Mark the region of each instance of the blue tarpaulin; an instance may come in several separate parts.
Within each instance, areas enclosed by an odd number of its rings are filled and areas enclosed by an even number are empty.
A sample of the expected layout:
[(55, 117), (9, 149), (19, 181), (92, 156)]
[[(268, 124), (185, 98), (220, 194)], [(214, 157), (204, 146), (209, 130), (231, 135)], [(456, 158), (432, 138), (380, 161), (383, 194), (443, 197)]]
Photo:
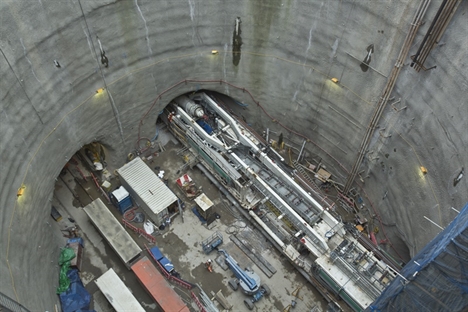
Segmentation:
[(59, 295), (63, 312), (87, 312), (85, 311), (94, 312), (96, 311), (92, 310), (88, 310), (91, 299), (91, 296), (84, 287), (80, 279), (77, 269), (72, 269), (67, 272), (67, 276), (70, 280), (71, 283), (69, 288), (64, 292)]
[(212, 134), (213, 131), (211, 126), (204, 121), (205, 120), (200, 119), (196, 121), (198, 125), (204, 129), (208, 134)]
[(164, 257), (159, 260), (159, 261), (162, 266), (166, 271), (170, 273), (171, 272), (174, 270), (174, 267), (172, 263), (165, 257)]
[(157, 261), (158, 261), (164, 257), (162, 253), (156, 245), (154, 248), (153, 246), (150, 250), (151, 253), (156, 260)]
[(79, 237), (75, 237), (77, 238), (71, 238), (67, 240), (67, 244), (76, 243), (76, 242), (79, 243), (84, 249), (84, 242), (83, 238)]

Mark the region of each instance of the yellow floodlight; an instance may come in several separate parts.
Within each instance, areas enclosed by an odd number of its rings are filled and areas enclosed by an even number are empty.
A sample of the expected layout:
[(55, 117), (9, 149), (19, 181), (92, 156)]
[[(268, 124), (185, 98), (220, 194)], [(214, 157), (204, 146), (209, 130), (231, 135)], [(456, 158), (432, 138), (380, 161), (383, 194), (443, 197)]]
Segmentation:
[(334, 77), (330, 79), (332, 80), (331, 81), (335, 83), (338, 83), (340, 81), (336, 78)]
[(22, 196), (23, 195), (25, 190), (25, 186), (23, 184), (19, 189), (18, 187), (17, 196), (18, 198)]

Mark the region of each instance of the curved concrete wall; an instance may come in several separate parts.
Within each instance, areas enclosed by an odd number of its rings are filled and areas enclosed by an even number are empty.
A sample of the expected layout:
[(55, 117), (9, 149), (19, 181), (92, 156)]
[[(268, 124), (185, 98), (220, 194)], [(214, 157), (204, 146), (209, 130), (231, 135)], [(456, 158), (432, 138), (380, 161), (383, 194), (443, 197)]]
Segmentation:
[[(416, 9), (417, 1), (302, 1), (298, 0), (242, 1), (152, 1), (148, 0), (122, 1), (7, 1), (0, 3), (1, 37), (0, 72), (2, 76), (0, 126), (1, 131), (0, 206), (1, 291), (34, 310), (53, 310), (58, 274), (57, 262), (59, 243), (48, 231), (50, 203), (56, 177), (69, 158), (84, 144), (98, 139), (114, 152), (108, 165), (118, 168), (125, 160), (125, 155), (134, 148), (140, 121), (160, 93), (169, 88), (149, 113), (141, 128), (141, 136), (152, 136), (156, 115), (172, 98), (184, 92), (205, 88), (228, 94), (251, 105), (243, 113), (247, 121), (260, 131), (267, 127), (280, 130), (243, 91), (223, 83), (201, 82), (223, 80), (250, 91), (273, 118), (311, 139), (315, 144), (308, 144), (308, 153), (321, 157), (342, 183), (352, 165), (373, 110), (400, 49)], [(465, 96), (467, 89), (467, 2), (463, 1), (442, 39), (444, 44), (432, 52), (426, 63), (438, 65), (435, 70), (417, 73), (408, 66), (404, 66), (393, 95), (402, 101), (394, 107), (408, 107), (400, 111), (387, 107), (362, 167), (365, 184), (363, 188), (388, 226), (387, 231), (401, 240), (400, 253), (407, 245), (411, 256), (440, 231), (422, 217), (426, 216), (444, 227), (456, 213), (450, 207), (461, 207), (466, 200), (466, 178), (454, 188), (452, 180), (467, 163), (467, 109)], [(420, 30), (410, 53), (414, 54), (441, 1), (433, 1), (426, 15), (426, 23)], [(370, 65), (384, 75), (370, 69), (364, 73), (359, 65), (371, 43), (376, 48)], [(108, 68), (101, 64), (100, 43), (108, 58)], [(17, 200), (16, 191), (24, 183), (26, 193)], [(287, 138), (300, 144), (302, 140), (282, 130)], [(428, 169), (428, 175), (420, 175), (420, 165)], [(332, 84), (330, 77), (338, 77), (340, 85)], [(106, 92), (98, 95), (94, 91), (107, 86)], [(240, 17), (240, 30), (236, 30), (236, 17)], [(201, 80), (178, 84), (185, 79)], [(219, 55), (212, 55), (210, 50), (219, 50)], [(60, 63), (60, 69), (54, 65), (54, 59)]]

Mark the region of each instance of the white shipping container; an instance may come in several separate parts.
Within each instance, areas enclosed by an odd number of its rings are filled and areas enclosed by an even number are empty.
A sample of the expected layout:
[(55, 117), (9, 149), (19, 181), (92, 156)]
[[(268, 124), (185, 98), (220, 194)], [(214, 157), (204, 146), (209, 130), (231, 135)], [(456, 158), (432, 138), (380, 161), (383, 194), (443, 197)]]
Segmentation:
[(122, 184), (132, 196), (135, 201), (145, 212), (148, 218), (150, 218), (157, 226), (164, 222), (163, 217), (168, 214), (168, 208), (177, 201), (177, 197), (153, 171), (146, 164), (140, 157), (137, 157), (117, 170)]

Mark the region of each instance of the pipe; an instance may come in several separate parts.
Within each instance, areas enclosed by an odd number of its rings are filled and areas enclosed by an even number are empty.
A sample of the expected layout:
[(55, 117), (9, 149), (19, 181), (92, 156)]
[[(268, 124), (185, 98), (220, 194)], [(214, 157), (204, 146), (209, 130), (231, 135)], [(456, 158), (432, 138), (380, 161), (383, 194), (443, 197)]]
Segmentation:
[[(295, 222), (298, 229), (302, 230), (313, 239), (315, 243), (325, 251), (329, 250), (328, 245), (312, 227), (312, 226), (303, 219), (288, 203), (284, 201), (282, 197), (277, 194), (260, 176), (241, 159), (234, 153), (230, 154), (244, 169), (247, 174), (248, 174), (260, 184), (262, 188), (268, 192), (275, 200), (279, 202), (284, 209), (285, 210), (281, 209), (281, 212), (287, 213), (292, 222)], [(290, 186), (297, 186), (296, 190), (301, 190), (306, 196), (303, 195), (303, 197), (312, 198), (313, 203), (317, 205), (321, 210), (317, 213), (323, 213), (323, 208), (316, 201), (301, 188), (288, 176), (283, 173), (283, 177)]]
[(307, 141), (305, 140), (304, 140), (300, 151), (297, 159), (297, 162), (299, 162), (301, 158), (303, 151)]
[(422, 0), (414, 17), (409, 31), (401, 48), (397, 59), (384, 89), (378, 103), (377, 104), (359, 148), (357, 157), (350, 172), (344, 187), (343, 193), (346, 194), (349, 192), (354, 181), (360, 166), (363, 160), (375, 129), (385, 108), (392, 91), (393, 91), (396, 81), (399, 75), (405, 59), (407, 55), (421, 23), (421, 19), (423, 18), (431, 0)]
[[(284, 254), (289, 257), (285, 252), (285, 244), (259, 217), (255, 214), (253, 210), (249, 210), (248, 214), (256, 221), (262, 232), (266, 237), (270, 237), (276, 244), (273, 244)], [(206, 176), (228, 199), (235, 207), (240, 209), (242, 213), (245, 217), (248, 217), (245, 210), (244, 210), (233, 196), (229, 193), (225, 187), (221, 185), (209, 171), (200, 163), (195, 166), (202, 171)]]
[(422, 42), (419, 47), (419, 48), (413, 58), (413, 60), (410, 66), (412, 67), (416, 64), (414, 63), (418, 63), (418, 58), (428, 38), (432, 33), (432, 30), (437, 22), (441, 13), (445, 7), (447, 0), (444, 0), (439, 8), (439, 9), (430, 26)]
[(188, 131), (194, 132), (200, 139), (205, 141), (216, 148), (218, 150), (224, 151), (228, 149), (228, 146), (224, 145), (218, 138), (210, 135), (197, 123), (195, 121), (190, 115), (190, 114), (185, 111), (180, 107), (177, 107), (177, 112), (176, 119), (182, 119), (188, 125), (187, 128), (192, 127), (193, 131), (187, 129), (187, 135), (190, 136)]
[(461, 0), (454, 0), (453, 3), (454, 4), (451, 8), (449, 16), (447, 16), (447, 20), (441, 28), (439, 32), (439, 34), (436, 39), (435, 44), (439, 44), (439, 42), (449, 24), (449, 22), (453, 17), (453, 16), (458, 8), (458, 7), (461, 2)]
[(270, 146), (269, 150), (271, 151), (279, 158), (280, 162), (284, 162), (284, 158), (273, 148)]
[(447, 4), (446, 2), (443, 10), (441, 5), (442, 12), (438, 12), (438, 14), (434, 20), (434, 27), (428, 31), (428, 41), (426, 41), (421, 45), (422, 49), (416, 61), (416, 66), (413, 67), (418, 71), (422, 68), (422, 69), (427, 70), (434, 68), (434, 66), (426, 69), (423, 65), (429, 54), (437, 43), (438, 43), (455, 12), (457, 7), (461, 0), (450, 0)]

